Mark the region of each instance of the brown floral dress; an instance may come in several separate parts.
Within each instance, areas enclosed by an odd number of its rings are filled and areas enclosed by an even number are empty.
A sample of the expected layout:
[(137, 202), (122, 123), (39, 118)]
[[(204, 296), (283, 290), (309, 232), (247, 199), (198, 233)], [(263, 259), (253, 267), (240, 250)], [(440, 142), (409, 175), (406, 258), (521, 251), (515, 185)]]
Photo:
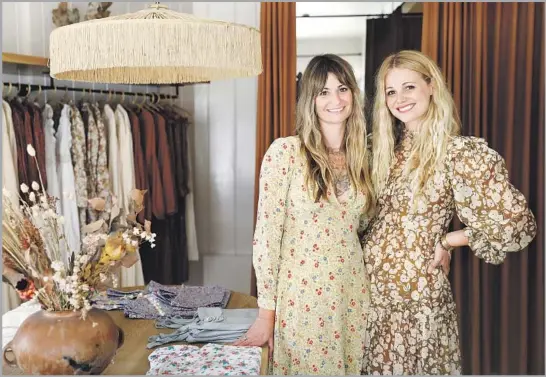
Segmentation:
[(469, 240), (469, 246), (477, 256), (492, 264), (502, 264), (507, 252), (521, 250), (531, 242), (536, 232), (536, 223), (523, 195), (510, 184), (504, 160), (481, 139), (470, 137), (455, 137), (449, 147), (445, 167), (433, 176), (425, 187), (424, 196), (411, 209), (409, 180), (403, 177), (402, 172), (411, 148), (413, 136), (407, 132), (397, 151), (387, 184), (378, 201), (377, 216), (371, 221), (363, 241), (366, 268), (370, 278), (371, 304), (367, 327), (368, 341), (363, 362), (363, 374), (422, 375), (461, 374), (461, 360), (456, 308), (449, 281), (440, 268), (428, 275), (427, 268), (433, 258), (435, 246), (446, 231), (455, 213), (467, 227), (465, 233)]

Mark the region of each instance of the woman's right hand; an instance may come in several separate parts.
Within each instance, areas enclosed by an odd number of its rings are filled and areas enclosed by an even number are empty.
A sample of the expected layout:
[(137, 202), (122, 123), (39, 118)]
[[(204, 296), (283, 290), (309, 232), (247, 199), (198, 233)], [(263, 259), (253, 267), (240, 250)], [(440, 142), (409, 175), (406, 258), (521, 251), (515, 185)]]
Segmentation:
[(441, 267), (445, 275), (448, 276), (450, 271), (451, 252), (447, 250), (442, 246), (440, 242), (437, 242), (435, 249), (434, 257), (429, 265), (428, 269), (428, 273), (433, 273), (436, 268)]

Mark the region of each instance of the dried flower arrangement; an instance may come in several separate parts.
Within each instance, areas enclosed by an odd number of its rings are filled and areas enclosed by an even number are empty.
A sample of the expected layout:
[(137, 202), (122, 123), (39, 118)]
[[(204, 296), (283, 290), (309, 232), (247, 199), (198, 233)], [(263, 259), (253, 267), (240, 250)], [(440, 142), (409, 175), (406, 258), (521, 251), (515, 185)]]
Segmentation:
[[(142, 210), (145, 191), (132, 190), (129, 213), (122, 213), (115, 197), (89, 199), (90, 207), (101, 214), (100, 219), (84, 227), (80, 250), (70, 250), (65, 236), (63, 216), (57, 212), (58, 199), (48, 195), (43, 188), (43, 183), (32, 182), (30, 187), (24, 183), (20, 186), (21, 192), (16, 203), (11, 193), (4, 189), (3, 194), (4, 213), (2, 222), (3, 232), (2, 258), (4, 265), (3, 277), (15, 273), (24, 277), (13, 284), (21, 297), (26, 299), (35, 296), (45, 311), (81, 311), (84, 316), (91, 307), (89, 298), (99, 287), (109, 283), (117, 286), (116, 270), (120, 267), (130, 267), (139, 260), (138, 248), (141, 243), (148, 242), (154, 247), (156, 234), (151, 232), (151, 224), (148, 220), (143, 225), (136, 221), (137, 214)], [(28, 144), (27, 151), (38, 166), (34, 148)]]

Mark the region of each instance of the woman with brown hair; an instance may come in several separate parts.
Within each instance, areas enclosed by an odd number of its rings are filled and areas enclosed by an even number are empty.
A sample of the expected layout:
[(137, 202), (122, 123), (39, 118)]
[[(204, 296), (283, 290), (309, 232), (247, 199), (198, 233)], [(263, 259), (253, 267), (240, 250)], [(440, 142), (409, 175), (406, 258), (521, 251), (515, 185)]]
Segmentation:
[(330, 375), (360, 374), (365, 331), (368, 280), (365, 273), (362, 249), (359, 239), (373, 204), (364, 119), (358, 86), (351, 66), (344, 60), (334, 55), (323, 55), (312, 58), (302, 77), (300, 95), (297, 105), (297, 136), (275, 139), (263, 159), (260, 176), (258, 212), (254, 240), (253, 260), (257, 278), (259, 317), (243, 339), (234, 344), (261, 346), (268, 342), (273, 351), (271, 373), (277, 375), (313, 374)]

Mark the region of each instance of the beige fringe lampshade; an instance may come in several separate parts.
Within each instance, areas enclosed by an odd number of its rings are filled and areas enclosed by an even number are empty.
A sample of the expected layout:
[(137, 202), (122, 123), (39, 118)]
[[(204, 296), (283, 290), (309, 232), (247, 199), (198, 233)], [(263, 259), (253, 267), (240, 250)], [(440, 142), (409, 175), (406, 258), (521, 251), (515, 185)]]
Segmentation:
[(103, 83), (136, 84), (167, 84), (204, 82), (223, 79), (256, 76), (262, 72), (261, 39), (259, 30), (251, 27), (222, 21), (203, 19), (190, 15), (169, 10), (166, 6), (157, 3), (149, 8), (135, 13), (87, 21), (61, 27), (53, 31), (50, 36), (50, 75), (56, 79)]

